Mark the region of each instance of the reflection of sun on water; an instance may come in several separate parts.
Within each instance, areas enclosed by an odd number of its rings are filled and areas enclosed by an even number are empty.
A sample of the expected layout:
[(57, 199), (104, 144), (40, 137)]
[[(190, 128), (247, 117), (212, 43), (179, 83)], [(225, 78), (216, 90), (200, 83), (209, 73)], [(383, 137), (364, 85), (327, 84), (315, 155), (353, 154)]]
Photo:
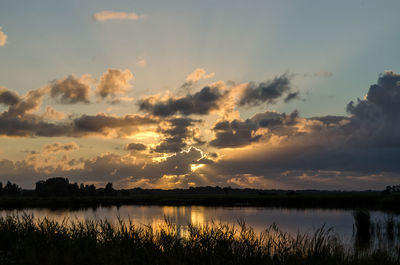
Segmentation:
[(191, 212), (190, 221), (192, 224), (199, 225), (204, 225), (205, 223), (204, 211), (204, 207), (192, 207)]
[(170, 206), (164, 206), (162, 209), (164, 216), (168, 218), (176, 218), (176, 207)]

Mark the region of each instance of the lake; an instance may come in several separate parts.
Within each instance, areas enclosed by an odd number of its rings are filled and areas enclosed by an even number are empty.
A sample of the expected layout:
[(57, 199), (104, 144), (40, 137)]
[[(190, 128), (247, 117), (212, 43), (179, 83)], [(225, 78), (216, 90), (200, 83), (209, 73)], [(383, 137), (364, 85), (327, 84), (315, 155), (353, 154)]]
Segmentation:
[[(251, 226), (256, 232), (260, 232), (274, 223), (282, 230), (289, 233), (294, 234), (298, 232), (305, 233), (311, 233), (317, 229), (324, 225), (328, 228), (333, 227), (334, 230), (344, 242), (349, 242), (353, 238), (354, 228), (354, 222), (353, 211), (347, 210), (317, 209), (292, 209), (272, 208), (250, 207), (213, 207), (191, 206), (115, 206), (111, 207), (100, 207), (95, 209), (73, 210), (27, 209), (23, 210), (4, 210), (0, 211), (0, 216), (4, 216), (8, 214), (14, 214), (21, 215), (26, 214), (33, 215), (37, 218), (47, 217), (61, 221), (65, 218), (69, 220), (104, 219), (115, 222), (119, 217), (125, 220), (130, 219), (137, 225), (150, 225), (157, 227), (164, 223), (165, 216), (177, 225), (178, 230), (182, 233), (186, 230), (188, 223), (199, 224), (209, 224), (214, 221), (230, 224), (237, 224), (239, 220), (245, 221), (246, 225)], [(377, 211), (371, 211), (371, 221), (375, 221), (384, 220), (392, 215)], [(398, 219), (399, 215), (394, 217)]]

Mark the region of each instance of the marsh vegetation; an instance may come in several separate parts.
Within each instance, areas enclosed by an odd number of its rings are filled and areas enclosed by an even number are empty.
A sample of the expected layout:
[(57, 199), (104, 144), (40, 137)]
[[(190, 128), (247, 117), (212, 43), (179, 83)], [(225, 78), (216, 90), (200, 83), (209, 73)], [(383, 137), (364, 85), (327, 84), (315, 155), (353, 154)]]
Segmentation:
[[(188, 228), (184, 234), (178, 232), (174, 223), (167, 219), (163, 224), (156, 227), (145, 225), (138, 226), (129, 220), (120, 219), (116, 222), (98, 219), (89, 219), (84, 221), (64, 220), (60, 222), (45, 218), (37, 219), (30, 215), (17, 216), (11, 215), (0, 217), (0, 264), (147, 264), (310, 264), (396, 264), (400, 262), (399, 252), (400, 222), (392, 220), (364, 227), (367, 217), (355, 214), (357, 237), (354, 245), (348, 245), (342, 242), (332, 229), (324, 226), (311, 233), (298, 233), (294, 235), (281, 230), (273, 224), (261, 233), (256, 233), (241, 220), (235, 225), (216, 223), (201, 225), (188, 224)], [(371, 233), (372, 227), (383, 229), (379, 235), (385, 235), (385, 240), (392, 240), (390, 245), (382, 242), (371, 247), (372, 237), (380, 233)], [(369, 233), (368, 245), (359, 245), (362, 233)], [(394, 238), (391, 239), (384, 233), (391, 233)]]

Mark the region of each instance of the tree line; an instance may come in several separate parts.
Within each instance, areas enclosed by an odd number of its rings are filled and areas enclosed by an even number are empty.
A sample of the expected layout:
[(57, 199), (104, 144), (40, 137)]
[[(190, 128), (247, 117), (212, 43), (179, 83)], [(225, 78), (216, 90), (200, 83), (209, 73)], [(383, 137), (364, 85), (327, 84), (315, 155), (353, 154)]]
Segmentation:
[[(300, 195), (305, 193), (310, 194), (318, 194), (322, 193), (326, 194), (342, 192), (338, 191), (329, 191), (307, 190), (298, 191), (286, 190), (269, 190), (236, 188), (215, 186), (215, 187), (208, 186), (196, 187), (191, 187), (187, 189), (175, 189), (171, 190), (134, 188), (130, 189), (114, 189), (113, 185), (110, 181), (103, 187), (98, 188), (92, 184), (76, 183), (71, 183), (68, 178), (57, 177), (44, 180), (40, 180), (36, 182), (34, 190), (23, 189), (16, 184), (9, 181), (4, 185), (0, 181), (0, 196), (34, 196), (47, 197), (70, 196), (127, 196), (136, 194), (149, 195), (155, 194), (162, 195), (171, 193), (178, 194), (256, 194), (261, 196), (282, 195)], [(382, 195), (389, 194), (400, 194), (400, 185), (395, 185), (393, 186), (387, 186), (385, 190), (381, 191)]]
[(81, 183), (79, 186), (78, 183), (70, 183), (68, 178), (55, 177), (57, 178), (50, 178), (46, 180), (41, 180), (35, 183), (35, 190), (24, 190), (19, 186), (8, 181), (5, 186), (0, 182), (0, 195), (13, 196), (27, 194), (25, 195), (48, 196), (68, 196), (91, 195), (110, 195), (114, 193), (113, 184), (110, 182), (106, 184), (104, 188), (97, 188), (92, 184), (90, 185)]
[(71, 183), (68, 178), (56, 177), (54, 178), (50, 178), (46, 180), (40, 180), (36, 182), (34, 190), (29, 190), (23, 189), (19, 186), (8, 181), (5, 186), (0, 182), (0, 196), (21, 196), (19, 195), (28, 196), (53, 197), (64, 196), (128, 196), (134, 194), (149, 194), (169, 192), (196, 193), (211, 194), (224, 194), (238, 192), (252, 192), (256, 193), (260, 190), (248, 189), (233, 189), (230, 187), (213, 187), (209, 186), (199, 187), (191, 187), (188, 189), (176, 189), (172, 190), (150, 189), (135, 188), (129, 189), (114, 189), (112, 183), (108, 182), (104, 187), (98, 188), (93, 184), (85, 184)]

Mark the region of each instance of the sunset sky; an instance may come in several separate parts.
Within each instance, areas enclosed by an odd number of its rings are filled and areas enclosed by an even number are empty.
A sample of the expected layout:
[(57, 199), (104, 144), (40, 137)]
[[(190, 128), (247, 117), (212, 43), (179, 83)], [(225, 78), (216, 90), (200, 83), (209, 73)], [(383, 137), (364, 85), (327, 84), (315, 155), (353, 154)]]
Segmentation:
[(31, 189), (36, 181), (52, 177), (67, 177), (73, 182), (95, 183), (99, 187), (110, 181), (118, 188), (186, 188), (192, 186), (222, 186), (276, 189), (384, 189), (386, 185), (399, 184), (400, 168), (400, 1), (353, 0), (319, 1), (315, 0), (193, 1), (74, 0), (66, 1), (41, 0), (31, 1), (1, 0), (0, 5), (0, 182), (10, 181)]

